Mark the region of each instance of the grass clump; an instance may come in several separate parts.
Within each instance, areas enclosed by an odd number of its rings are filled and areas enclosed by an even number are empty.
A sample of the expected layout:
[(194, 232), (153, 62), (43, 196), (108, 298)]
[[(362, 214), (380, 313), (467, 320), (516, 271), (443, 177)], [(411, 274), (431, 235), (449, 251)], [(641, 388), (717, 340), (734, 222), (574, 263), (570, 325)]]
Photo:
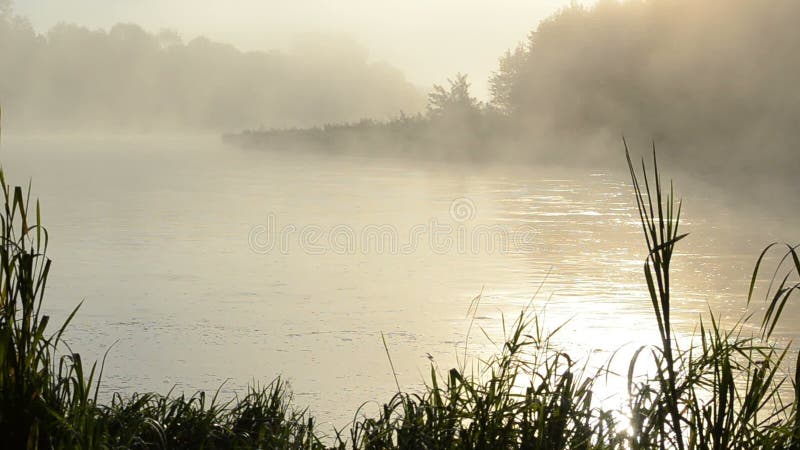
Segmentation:
[(40, 223), (40, 209), (37, 201), (34, 217), (30, 212), (30, 198), (20, 187), (12, 188), (6, 183), (4, 172), (0, 170), (4, 208), (0, 216), (0, 432), (5, 448), (54, 448), (91, 447), (99, 438), (92, 419), (96, 414), (95, 404), (97, 391), (92, 392), (96, 371), (96, 364), (87, 373), (78, 354), (69, 353), (58, 356), (63, 332), (76, 312), (77, 307), (63, 324), (53, 332), (48, 330), (50, 318), (41, 311), (51, 262), (46, 256), (48, 236)]
[(218, 403), (216, 394), (209, 399), (203, 391), (191, 396), (179, 395), (135, 394), (127, 399), (115, 393), (110, 405), (101, 407), (99, 420), (104, 428), (108, 447), (124, 449), (228, 449), (251, 448), (299, 450), (325, 449), (316, 434), (313, 419), (305, 417), (303, 412), (294, 411), (290, 404), (291, 396), (283, 382), (277, 380), (263, 389), (251, 387), (244, 397), (234, 402)]
[[(372, 416), (359, 415), (350, 426), (327, 437), (319, 432), (312, 416), (292, 406), (291, 392), (280, 379), (263, 388), (253, 386), (242, 396), (225, 403), (201, 391), (193, 396), (145, 393), (124, 397), (116, 393), (105, 405), (97, 401), (103, 365), (84, 367), (80, 357), (63, 344), (62, 335), (78, 308), (53, 332), (42, 306), (51, 263), (46, 255), (48, 236), (41, 224), (38, 204), (32, 209), (28, 193), (9, 186), (0, 170), (4, 205), (0, 217), (0, 447), (12, 449), (201, 449), (397, 450), (717, 449), (800, 449), (800, 380), (786, 369), (787, 351), (771, 338), (791, 295), (799, 289), (800, 260), (797, 247), (789, 246), (777, 264), (765, 296), (767, 304), (759, 333), (746, 333), (743, 320), (725, 329), (714, 314), (701, 322), (693, 344), (679, 346), (671, 327), (672, 296), (669, 271), (676, 244), (687, 235), (679, 233), (681, 205), (671, 186), (665, 190), (656, 162), (650, 174), (644, 163), (638, 172), (625, 148), (648, 253), (643, 268), (660, 344), (638, 348), (628, 365), (626, 390), (621, 407), (607, 408), (598, 399), (598, 384), (611, 373), (608, 365), (593, 370), (556, 346), (533, 309), (522, 310), (508, 329), (499, 354), (466, 370), (466, 365), (442, 372), (433, 364), (423, 392), (398, 392)], [(758, 257), (747, 301), (753, 300), (758, 278), (775, 244)]]

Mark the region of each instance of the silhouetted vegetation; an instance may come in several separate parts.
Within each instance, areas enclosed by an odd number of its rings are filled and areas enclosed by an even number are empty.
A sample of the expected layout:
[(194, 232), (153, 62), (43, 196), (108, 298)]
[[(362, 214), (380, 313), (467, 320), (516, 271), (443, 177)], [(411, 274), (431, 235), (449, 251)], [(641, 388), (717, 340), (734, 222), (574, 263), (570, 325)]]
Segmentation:
[(14, 15), (7, 6), (0, 10), (0, 59), (3, 63), (3, 74), (0, 78), (0, 94), (14, 130), (39, 132), (106, 132), (190, 131), (215, 132), (267, 124), (275, 126), (303, 126), (340, 120), (354, 120), (364, 117), (389, 117), (401, 110), (416, 112), (424, 108), (424, 98), (399, 70), (385, 63), (371, 62), (364, 47), (342, 37), (321, 35), (298, 38), (292, 50), (287, 52), (244, 52), (200, 36), (185, 43), (173, 32), (150, 33), (133, 24), (119, 24), (108, 30), (91, 30), (80, 26), (62, 23), (43, 34), (37, 33), (25, 19)]
[(410, 116), (403, 114), (388, 120), (363, 119), (357, 122), (332, 124), (309, 128), (251, 130), (223, 136), (226, 141), (251, 148), (266, 148), (282, 150), (319, 150), (380, 155), (477, 160), (498, 158), (504, 149), (510, 151), (515, 144), (519, 131), (513, 127), (510, 119), (472, 96), (469, 82), (466, 75), (458, 73), (445, 86), (435, 85), (428, 97), (426, 112)]
[(518, 48), (505, 54), (490, 81), (493, 106), (526, 123), (544, 124), (567, 133), (610, 131), (615, 140), (621, 131), (693, 144), (698, 147), (725, 139), (735, 143), (744, 138), (755, 145), (755, 138), (769, 136), (769, 130), (782, 132), (781, 144), (794, 141), (796, 130), (791, 124), (800, 109), (792, 81), (798, 68), (793, 48), (800, 42), (800, 32), (795, 25), (800, 17), (800, 5), (790, 0), (778, 0), (765, 4), (744, 0), (650, 0), (646, 1), (601, 1), (594, 7), (571, 6), (541, 23)]
[[(97, 401), (103, 366), (84, 367), (79, 355), (63, 345), (61, 337), (70, 319), (53, 332), (42, 304), (51, 262), (46, 256), (48, 236), (41, 224), (41, 214), (21, 188), (9, 188), (0, 170), (4, 206), (0, 213), (0, 439), (4, 448), (50, 449), (96, 448), (141, 449), (365, 449), (641, 449), (664, 448), (693, 449), (795, 449), (800, 441), (798, 380), (788, 378), (784, 361), (788, 352), (769, 338), (786, 302), (800, 287), (796, 280), (800, 270), (797, 247), (790, 247), (774, 269), (779, 285), (767, 288), (768, 306), (760, 335), (747, 335), (740, 321), (728, 330), (714, 317), (701, 323), (696, 341), (687, 347), (679, 347), (670, 327), (671, 296), (670, 267), (676, 244), (687, 235), (679, 233), (680, 208), (671, 186), (664, 189), (659, 171), (638, 174), (629, 157), (629, 165), (648, 250), (644, 273), (662, 343), (637, 350), (629, 364), (624, 407), (611, 409), (600, 406), (596, 390), (609, 371), (605, 366), (594, 371), (556, 346), (531, 307), (522, 310), (508, 331), (500, 353), (468, 370), (461, 366), (442, 373), (433, 365), (424, 391), (416, 393), (397, 392), (374, 416), (358, 416), (348, 429), (325, 436), (318, 430), (312, 417), (292, 406), (290, 390), (279, 380), (263, 388), (253, 387), (244, 396), (227, 402), (201, 392), (189, 397), (178, 395), (137, 394), (126, 398), (116, 394), (108, 404)], [(749, 296), (752, 300), (765, 256), (770, 247), (758, 260)], [(788, 383), (794, 387), (790, 398), (784, 397)]]
[[(446, 155), (497, 159), (578, 161), (595, 165), (608, 163), (623, 133), (634, 143), (655, 138), (677, 163), (686, 162), (686, 170), (733, 184), (760, 174), (760, 181), (791, 179), (800, 169), (800, 159), (795, 148), (799, 138), (800, 97), (794, 87), (798, 66), (795, 54), (800, 41), (800, 3), (790, 0), (776, 0), (767, 4), (745, 0), (603, 0), (593, 6), (570, 5), (543, 22), (519, 46), (503, 54), (490, 80), (491, 98), (486, 106), (469, 101), (469, 93), (458, 92), (464, 85), (458, 76), (449, 88), (435, 87), (430, 99), (427, 121), (418, 121), (416, 134), (408, 132), (419, 152), (429, 156)], [(380, 122), (367, 131), (362, 123), (350, 127), (348, 143), (363, 134), (370, 137), (360, 143), (377, 155), (394, 149), (393, 123)], [(268, 148), (280, 131), (249, 132), (244, 141)], [(322, 128), (333, 131), (327, 147), (335, 148), (346, 124)], [(440, 107), (452, 100), (463, 111), (446, 114)], [(311, 131), (317, 141), (327, 141), (318, 128)], [(443, 137), (433, 143), (450, 146), (431, 147), (431, 134)], [(450, 117), (443, 123), (436, 121), (443, 116)], [(303, 135), (295, 130), (291, 136)]]

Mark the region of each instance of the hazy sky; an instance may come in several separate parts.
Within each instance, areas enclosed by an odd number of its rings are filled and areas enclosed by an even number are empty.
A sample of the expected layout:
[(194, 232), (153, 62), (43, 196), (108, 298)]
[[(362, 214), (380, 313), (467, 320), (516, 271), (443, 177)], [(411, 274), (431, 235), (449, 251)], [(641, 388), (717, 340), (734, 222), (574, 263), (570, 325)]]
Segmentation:
[(249, 50), (288, 49), (296, 35), (308, 32), (346, 33), (367, 47), (373, 59), (387, 61), (403, 69), (412, 82), (427, 87), (459, 71), (469, 73), (477, 95), (483, 98), (486, 94), (486, 79), (502, 52), (524, 38), (542, 19), (571, 2), (567, 0), (336, 0), (228, 0), (224, 2), (208, 0), (19, 0), (14, 3), (16, 12), (29, 18), (38, 31), (43, 31), (62, 20), (94, 28), (107, 28), (118, 22), (135, 22), (153, 32), (165, 28), (176, 30), (187, 40), (200, 34)]

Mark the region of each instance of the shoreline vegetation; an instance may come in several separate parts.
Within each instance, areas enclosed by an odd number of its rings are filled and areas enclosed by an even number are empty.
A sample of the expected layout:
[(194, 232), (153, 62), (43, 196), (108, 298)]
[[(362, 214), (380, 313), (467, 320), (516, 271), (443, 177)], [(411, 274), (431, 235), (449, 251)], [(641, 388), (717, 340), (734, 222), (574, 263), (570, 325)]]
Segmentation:
[(795, 85), (796, 44), (800, 41), (800, 3), (790, 0), (778, 0), (767, 6), (747, 0), (650, 0), (646, 1), (601, 1), (592, 6), (571, 4), (540, 23), (524, 40), (498, 57), (498, 64), (488, 79), (489, 95), (485, 103), (474, 97), (466, 74), (458, 73), (441, 85), (433, 85), (423, 110), (362, 119), (321, 122), (316, 126), (287, 126), (263, 120), (261, 128), (245, 127), (223, 135), (226, 142), (248, 148), (287, 152), (313, 150), (336, 153), (354, 152), (377, 156), (406, 156), (414, 159), (525, 164), (554, 163), (607, 168), (615, 159), (621, 135), (640, 145), (655, 140), (672, 165), (697, 178), (706, 178), (737, 195), (754, 195), (759, 202), (790, 188), (796, 196), (794, 179), (800, 168), (795, 142), (800, 141), (800, 100), (791, 87)]
[[(510, 117), (479, 101), (471, 95), (467, 75), (459, 73), (449, 80), (446, 87), (436, 85), (429, 95), (426, 113), (407, 115), (402, 112), (396, 117), (385, 120), (363, 119), (356, 122), (334, 123), (308, 128), (280, 128), (243, 131), (239, 133), (228, 133), (223, 135), (224, 142), (248, 148), (266, 148), (276, 150), (306, 150), (336, 152), (352, 152), (373, 155), (386, 155), (429, 159), (480, 160), (496, 159), (503, 149), (512, 149), (517, 143), (517, 134)], [(485, 151), (490, 147), (494, 149), (494, 155)]]
[[(290, 388), (279, 378), (267, 386), (251, 386), (246, 393), (229, 402), (218, 401), (216, 394), (199, 392), (191, 396), (145, 393), (124, 397), (116, 393), (108, 403), (97, 401), (104, 364), (87, 364), (61, 339), (78, 307), (63, 324), (51, 325), (44, 300), (51, 263), (47, 256), (48, 236), (38, 204), (31, 202), (30, 191), (8, 185), (0, 169), (4, 205), (0, 215), (0, 444), (9, 449), (244, 449), (342, 450), (591, 449), (800, 449), (800, 388), (798, 367), (787, 368), (789, 347), (781, 347), (771, 336), (785, 306), (800, 287), (798, 247), (787, 246), (780, 252), (773, 243), (758, 257), (747, 297), (748, 303), (764, 292), (767, 305), (759, 333), (747, 335), (743, 328), (744, 318), (730, 329), (721, 327), (715, 315), (700, 322), (694, 345), (679, 347), (671, 327), (670, 267), (675, 246), (688, 235), (679, 230), (681, 207), (671, 184), (664, 184), (653, 153), (653, 166), (649, 174), (643, 158), (639, 171), (629, 156), (626, 143), (626, 156), (648, 254), (643, 270), (661, 343), (639, 348), (629, 362), (624, 406), (613, 410), (599, 406), (595, 388), (606, 378), (608, 367), (592, 370), (554, 345), (532, 308), (522, 310), (509, 327), (501, 352), (468, 370), (463, 367), (442, 371), (432, 364), (424, 391), (396, 393), (374, 416), (358, 415), (348, 429), (325, 434), (319, 430), (313, 417), (293, 405)], [(772, 280), (765, 290), (759, 281), (765, 272)]]

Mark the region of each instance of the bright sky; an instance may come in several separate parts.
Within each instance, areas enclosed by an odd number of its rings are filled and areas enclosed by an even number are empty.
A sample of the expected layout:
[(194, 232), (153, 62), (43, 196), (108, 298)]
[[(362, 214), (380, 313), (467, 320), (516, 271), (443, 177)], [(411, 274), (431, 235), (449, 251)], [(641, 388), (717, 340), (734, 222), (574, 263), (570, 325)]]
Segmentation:
[(44, 31), (56, 23), (64, 21), (95, 28), (108, 28), (117, 22), (134, 22), (151, 31), (166, 29), (176, 30), (187, 40), (202, 34), (216, 40), (227, 42), (246, 50), (287, 49), (296, 35), (308, 32), (341, 33), (349, 35), (367, 48), (373, 59), (386, 61), (402, 69), (411, 81), (426, 88), (460, 71), (468, 73), (478, 96), (485, 99), (487, 91), (486, 80), (501, 53), (524, 38), (540, 21), (571, 2), (567, 0), (325, 0), (141, 0), (18, 0), (14, 2), (16, 12), (27, 17), (38, 31)]

